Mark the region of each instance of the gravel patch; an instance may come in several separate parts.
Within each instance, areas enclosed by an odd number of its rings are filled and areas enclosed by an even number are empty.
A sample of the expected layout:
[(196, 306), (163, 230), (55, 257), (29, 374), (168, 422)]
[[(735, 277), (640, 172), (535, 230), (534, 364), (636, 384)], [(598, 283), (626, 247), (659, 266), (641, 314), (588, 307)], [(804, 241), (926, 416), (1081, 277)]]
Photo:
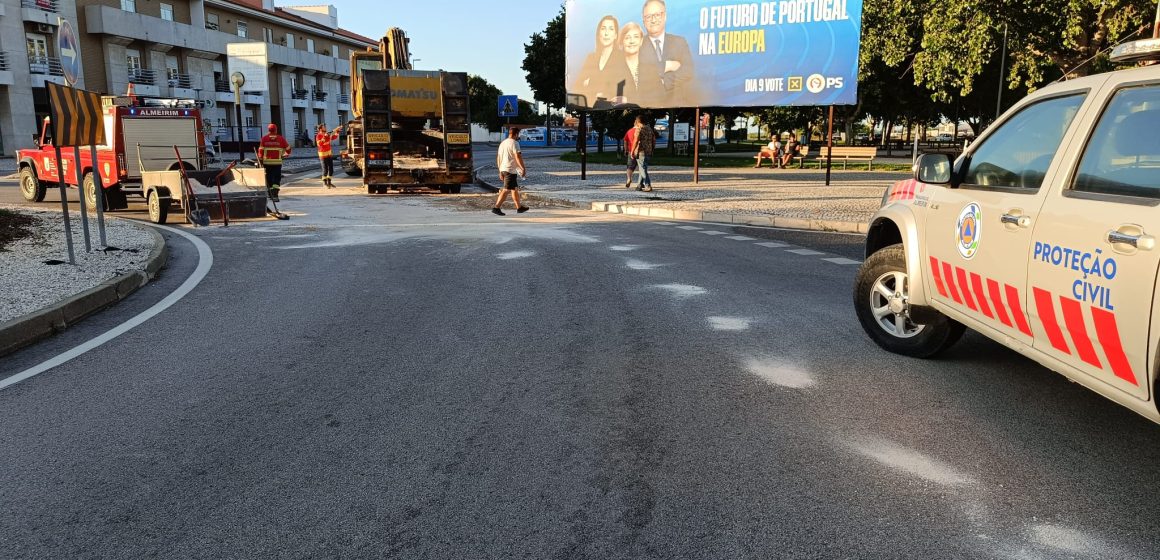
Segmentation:
[[(85, 253), (79, 212), (70, 213), (76, 265), (69, 264), (61, 211), (2, 206), (7, 209), (34, 217), (33, 234), (26, 238), (13, 242), (5, 252), (0, 252), (0, 286), (6, 287), (0, 295), (0, 323), (37, 311), (97, 286), (106, 281), (133, 270), (145, 270), (148, 258), (155, 244), (155, 238), (145, 227), (126, 220), (106, 219), (106, 238), (110, 246), (121, 250), (96, 250), (99, 241), (95, 217), (89, 221), (94, 252)], [(45, 264), (61, 260), (64, 264)]]

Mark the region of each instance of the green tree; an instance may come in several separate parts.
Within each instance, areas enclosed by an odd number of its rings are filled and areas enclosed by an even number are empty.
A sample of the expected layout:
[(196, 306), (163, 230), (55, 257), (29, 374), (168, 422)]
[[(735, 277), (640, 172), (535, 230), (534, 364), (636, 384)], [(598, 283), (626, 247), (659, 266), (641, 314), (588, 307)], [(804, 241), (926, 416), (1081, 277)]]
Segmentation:
[(559, 14), (548, 23), (545, 31), (532, 34), (529, 42), (524, 45), (525, 55), (522, 67), (526, 74), (526, 78), (535, 100), (546, 103), (550, 107), (565, 107), (565, 38), (565, 11), (562, 5)]
[(483, 126), (493, 132), (501, 129), (503, 122), (498, 115), (497, 107), (498, 103), (498, 97), (503, 94), (500, 89), (482, 77), (474, 75), (468, 75), (468, 91), (472, 122)]

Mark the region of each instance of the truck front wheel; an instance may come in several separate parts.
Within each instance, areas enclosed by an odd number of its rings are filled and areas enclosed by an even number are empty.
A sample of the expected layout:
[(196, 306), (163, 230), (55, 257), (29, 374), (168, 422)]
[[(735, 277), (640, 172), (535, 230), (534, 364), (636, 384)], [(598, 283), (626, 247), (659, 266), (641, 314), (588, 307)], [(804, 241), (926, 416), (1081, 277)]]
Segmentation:
[(29, 202), (42, 202), (46, 195), (46, 186), (40, 182), (33, 167), (31, 166), (25, 166), (20, 169), (19, 177), (20, 181), (21, 193), (24, 199)]
[(855, 281), (853, 297), (856, 313), (863, 328), (873, 341), (888, 351), (912, 357), (923, 358), (932, 357), (954, 344), (961, 336), (965, 329), (963, 325), (941, 314), (935, 314), (924, 324), (916, 323), (910, 314), (909, 292), (910, 284), (906, 269), (905, 252), (902, 244), (895, 244), (884, 248), (867, 258), (860, 268)]

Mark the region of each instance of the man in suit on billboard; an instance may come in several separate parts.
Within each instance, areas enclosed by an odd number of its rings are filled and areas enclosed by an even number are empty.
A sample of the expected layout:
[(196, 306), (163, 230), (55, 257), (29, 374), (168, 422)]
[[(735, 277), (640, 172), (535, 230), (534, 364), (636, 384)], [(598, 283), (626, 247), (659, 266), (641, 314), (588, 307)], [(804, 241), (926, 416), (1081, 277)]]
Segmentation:
[(664, 0), (646, 0), (642, 8), (642, 20), (648, 35), (640, 52), (641, 59), (656, 60), (664, 90), (664, 106), (675, 107), (688, 107), (697, 105), (695, 76), (692, 53), (687, 42), (683, 37), (665, 32), (667, 14)]

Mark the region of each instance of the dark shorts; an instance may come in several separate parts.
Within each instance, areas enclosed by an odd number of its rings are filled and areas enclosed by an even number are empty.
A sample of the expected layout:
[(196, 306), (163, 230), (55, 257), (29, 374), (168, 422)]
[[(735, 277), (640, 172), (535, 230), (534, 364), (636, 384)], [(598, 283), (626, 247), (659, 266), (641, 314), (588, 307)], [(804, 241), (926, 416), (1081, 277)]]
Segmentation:
[(635, 171), (637, 167), (637, 162), (634, 158), (629, 158), (627, 161), (627, 170), (630, 172)]
[(503, 189), (517, 189), (520, 187), (517, 183), (517, 174), (515, 173), (501, 172), (502, 184)]

